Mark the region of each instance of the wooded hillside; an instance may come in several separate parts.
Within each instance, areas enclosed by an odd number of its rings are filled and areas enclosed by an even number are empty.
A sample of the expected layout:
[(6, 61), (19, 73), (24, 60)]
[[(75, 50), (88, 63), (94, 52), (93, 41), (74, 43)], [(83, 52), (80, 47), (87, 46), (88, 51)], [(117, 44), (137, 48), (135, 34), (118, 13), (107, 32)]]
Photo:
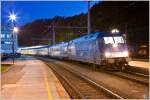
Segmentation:
[[(149, 37), (149, 2), (147, 1), (104, 1), (97, 4), (95, 4), (91, 9), (91, 20), (92, 32), (99, 31), (106, 31), (104, 32), (110, 31), (114, 28), (118, 28), (123, 34), (126, 30), (127, 32), (128, 42), (130, 45), (148, 43)], [(73, 26), (80, 27), (87, 26), (87, 14), (85, 14), (81, 13), (81, 14), (69, 17), (63, 17), (57, 16), (51, 19), (40, 19), (35, 21), (31, 23), (29, 23), (21, 27), (19, 37), (19, 45), (24, 46), (28, 46), (46, 44), (51, 44), (52, 40), (45, 40), (51, 38), (52, 38), (52, 25), (54, 25), (58, 27), (61, 26)], [(58, 43), (63, 41), (67, 41), (80, 36), (87, 34), (87, 29), (83, 29), (61, 28), (57, 28), (55, 29), (56, 35), (56, 42)], [(39, 39), (44, 39), (42, 40), (37, 40)]]

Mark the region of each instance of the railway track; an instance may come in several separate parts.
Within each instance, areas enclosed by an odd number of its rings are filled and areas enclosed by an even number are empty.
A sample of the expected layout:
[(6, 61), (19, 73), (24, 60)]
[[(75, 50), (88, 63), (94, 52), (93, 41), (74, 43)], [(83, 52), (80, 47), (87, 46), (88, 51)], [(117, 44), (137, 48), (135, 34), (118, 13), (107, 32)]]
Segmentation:
[[(103, 69), (99, 68), (101, 69), (97, 69), (97, 71), (104, 72), (109, 74), (114, 75), (118, 77), (124, 78), (132, 81), (135, 82), (146, 85), (148, 86), (149, 84), (149, 76), (147, 75), (142, 74), (129, 71), (122, 72), (118, 71), (111, 71)], [(91, 69), (91, 66), (85, 65), (81, 63), (72, 62), (70, 62), (79, 66), (85, 66), (83, 67), (87, 68)], [(67, 61), (66, 61), (64, 62), (71, 63)]]
[(45, 60), (44, 61), (54, 72), (66, 89), (70, 95), (72, 99), (123, 99), (122, 97), (102, 86), (93, 81), (80, 73), (76, 72), (64, 67), (57, 65), (58, 66), (53, 65)]
[[(92, 67), (81, 63), (76, 63), (72, 62), (60, 61), (54, 59), (50, 59), (44, 58), (44, 59), (45, 60), (51, 64), (55, 66), (57, 66), (65, 68), (66, 70), (70, 70), (71, 72), (76, 73), (79, 75), (82, 74), (80, 75), (90, 80), (99, 85), (101, 85), (108, 88), (106, 90), (110, 89), (112, 93), (114, 92), (116, 94), (120, 97), (123, 98), (148, 98), (147, 94), (148, 92), (148, 90), (147, 90), (149, 86), (145, 84), (141, 83), (140, 83), (137, 81), (132, 80), (127, 78), (121, 77), (117, 75), (114, 75), (110, 73), (108, 73), (104, 71), (100, 72), (96, 70), (92, 70), (91, 68)], [(120, 80), (121, 78), (122, 82), (118, 82), (121, 83), (124, 81), (128, 81), (126, 83), (127, 83), (127, 87), (132, 90), (135, 92), (135, 91), (138, 93), (134, 93), (125, 89), (125, 90), (124, 89), (120, 91), (120, 85), (117, 86), (119, 87), (116, 87), (117, 85), (116, 85), (112, 87), (110, 87), (109, 83), (106, 82), (106, 84), (102, 82), (102, 85), (101, 82), (98, 81), (100, 80), (93, 77), (99, 77), (97, 76), (93, 76), (95, 74), (94, 73), (96, 73), (98, 74), (99, 72), (101, 76), (102, 74), (102, 80), (104, 79), (103, 75), (106, 75), (106, 78), (114, 77), (114, 79), (118, 79)], [(86, 75), (87, 72), (90, 73), (93, 73), (94, 74), (93, 75), (91, 74), (92, 76), (91, 76), (90, 77), (87, 73)], [(60, 82), (67, 84), (66, 83), (68, 82), (63, 81)], [(126, 87), (126, 85), (124, 83), (123, 87)], [(133, 88), (130, 88), (129, 84), (133, 84), (130, 86)], [(127, 91), (129, 92), (124, 92), (122, 91)], [(113, 98), (110, 96), (110, 97), (108, 96), (109, 98)], [(68, 88), (69, 84), (68, 86), (66, 85)], [(43, 58), (41, 59), (42, 60), (43, 60)], [(82, 66), (81, 68), (79, 67)], [(78, 90), (77, 87), (76, 89)], [(130, 94), (133, 93), (132, 95)], [(73, 93), (75, 93), (74, 91)], [(105, 93), (107, 93), (106, 91)], [(73, 96), (72, 98), (74, 98)], [(110, 77), (107, 77), (108, 76)], [(115, 88), (117, 89), (114, 89)]]
[[(105, 72), (116, 76), (130, 80), (134, 82), (135, 82), (146, 85), (148, 86), (149, 84), (149, 78), (148, 77), (136, 75), (131, 73), (125, 72), (114, 72), (106, 71)], [(104, 70), (102, 70), (103, 71), (104, 73)]]
[(139, 76), (147, 78), (149, 78), (149, 75), (144, 74), (131, 71), (126, 71), (126, 73), (127, 73)]

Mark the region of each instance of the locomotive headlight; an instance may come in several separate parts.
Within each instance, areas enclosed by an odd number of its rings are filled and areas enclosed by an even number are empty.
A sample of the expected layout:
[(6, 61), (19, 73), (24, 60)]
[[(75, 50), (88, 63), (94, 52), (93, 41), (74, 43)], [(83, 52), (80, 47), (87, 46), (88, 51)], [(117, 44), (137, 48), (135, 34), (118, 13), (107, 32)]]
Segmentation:
[(108, 57), (112, 54), (108, 52), (105, 52), (105, 56)]
[(114, 43), (116, 44), (113, 44), (114, 49), (115, 48), (118, 47), (118, 44)]
[(129, 55), (128, 51), (124, 51), (123, 54), (124, 56), (128, 56)]

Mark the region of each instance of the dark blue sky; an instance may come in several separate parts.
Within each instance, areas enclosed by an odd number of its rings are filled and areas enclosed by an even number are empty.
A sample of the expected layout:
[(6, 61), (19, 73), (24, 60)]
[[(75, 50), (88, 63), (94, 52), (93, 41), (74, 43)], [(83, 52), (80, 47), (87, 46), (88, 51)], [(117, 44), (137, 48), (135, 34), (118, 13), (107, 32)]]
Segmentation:
[[(64, 16), (64, 17), (76, 15), (82, 13), (86, 13), (87, 11), (87, 2), (85, 1), (18, 1), (14, 2), (10, 1), (4, 1), (0, 4), (2, 4), (2, 22), (7, 22), (8, 20), (9, 13), (12, 11), (16, 12), (18, 17), (17, 24), (21, 25), (21, 26), (29, 22), (31, 22), (37, 19), (48, 18), (53, 18), (55, 16)], [(91, 6), (98, 2), (96, 1), (92, 2), (91, 1)]]

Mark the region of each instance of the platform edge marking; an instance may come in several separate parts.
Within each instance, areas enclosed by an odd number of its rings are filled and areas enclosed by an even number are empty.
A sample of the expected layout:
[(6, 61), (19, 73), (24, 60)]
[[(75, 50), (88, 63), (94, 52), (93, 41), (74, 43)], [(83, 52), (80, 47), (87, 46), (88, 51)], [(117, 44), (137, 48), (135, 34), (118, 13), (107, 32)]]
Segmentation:
[(52, 95), (51, 92), (52, 94), (49, 84), (48, 79), (45, 73), (44, 74), (44, 79), (47, 91), (48, 99), (48, 100), (52, 100)]

